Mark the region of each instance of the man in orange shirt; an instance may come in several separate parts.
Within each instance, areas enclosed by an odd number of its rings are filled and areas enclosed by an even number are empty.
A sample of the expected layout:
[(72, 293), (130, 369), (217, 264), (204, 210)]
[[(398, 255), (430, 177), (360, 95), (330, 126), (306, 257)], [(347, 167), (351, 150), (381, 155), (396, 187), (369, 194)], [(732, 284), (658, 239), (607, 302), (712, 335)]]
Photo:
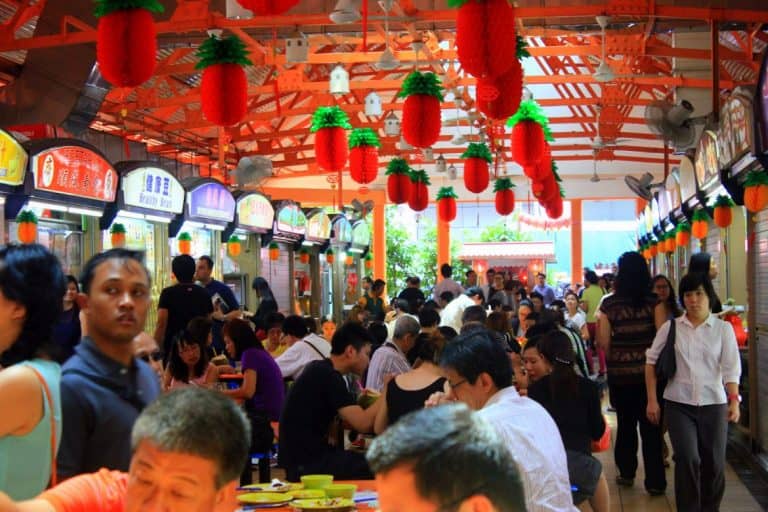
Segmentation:
[(245, 463), (250, 436), (248, 423), (243, 414), (234, 402), (213, 391), (190, 387), (164, 395), (143, 411), (133, 427), (131, 442), (133, 453), (128, 473), (103, 469), (96, 473), (76, 476), (43, 493), (36, 499), (15, 503), (0, 491), (0, 512), (123, 512), (154, 511), (231, 512), (237, 509), (236, 490), (241, 470)]

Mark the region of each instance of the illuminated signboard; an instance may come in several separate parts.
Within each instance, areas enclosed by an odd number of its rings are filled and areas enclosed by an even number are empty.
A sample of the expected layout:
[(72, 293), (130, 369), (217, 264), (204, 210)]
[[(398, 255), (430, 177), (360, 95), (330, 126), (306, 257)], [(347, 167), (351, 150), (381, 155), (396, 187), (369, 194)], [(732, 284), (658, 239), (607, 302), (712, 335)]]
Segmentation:
[(238, 198), (236, 207), (237, 217), (237, 222), (239, 227), (250, 228), (261, 230), (267, 230), (271, 229), (274, 221), (274, 210), (272, 205), (268, 198), (259, 194), (248, 194)]
[(695, 173), (698, 190), (706, 190), (715, 182), (719, 179), (719, 167), (717, 141), (717, 137), (714, 132), (707, 130), (702, 135), (697, 146), (695, 161)]
[(142, 167), (131, 171), (124, 175), (121, 184), (123, 195), (123, 201), (126, 205), (175, 214), (182, 214), (185, 192), (182, 186), (173, 175), (162, 169), (153, 167)]
[(323, 211), (318, 211), (307, 218), (306, 237), (316, 240), (326, 240), (330, 238), (331, 232), (331, 224), (329, 216)]
[(305, 215), (297, 203), (286, 203), (277, 211), (275, 226), (275, 231), (282, 233), (287, 233), (303, 235), (306, 230), (306, 219)]
[(32, 157), (32, 165), (34, 176), (34, 187), (38, 190), (108, 202), (114, 202), (116, 194), (118, 181), (118, 176), (111, 164), (100, 155), (84, 147), (78, 146), (62, 146), (43, 150)]
[(217, 182), (206, 182), (188, 191), (188, 203), (189, 215), (192, 217), (216, 221), (231, 222), (234, 220), (235, 208), (235, 200), (227, 188), (223, 185)]
[(17, 141), (10, 135), (4, 131), (0, 130), (0, 183), (15, 186), (23, 184), (28, 158), (27, 153)]
[(690, 158), (683, 156), (681, 159), (679, 170), (679, 181), (681, 197), (681, 201), (685, 202), (696, 195), (696, 181), (694, 165)]

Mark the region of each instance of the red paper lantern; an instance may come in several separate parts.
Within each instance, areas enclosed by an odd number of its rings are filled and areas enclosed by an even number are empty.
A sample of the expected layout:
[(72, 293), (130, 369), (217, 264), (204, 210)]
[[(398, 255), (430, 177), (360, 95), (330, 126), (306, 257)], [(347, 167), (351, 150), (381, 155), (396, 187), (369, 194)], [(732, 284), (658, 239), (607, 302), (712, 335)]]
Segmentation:
[(516, 59), (516, 39), (514, 10), (507, 0), (469, 0), (459, 8), (456, 23), (456, 42), (458, 59), (465, 71), (478, 78), (495, 77), (504, 74)]
[(515, 199), (513, 188), (514, 186), (509, 178), (498, 178), (494, 186), (495, 196), (495, 207), (497, 212), (501, 215), (508, 215), (514, 211)]
[(346, 164), (349, 154), (347, 146), (347, 138), (345, 129), (338, 127), (331, 127), (329, 128), (322, 128), (315, 133), (315, 143), (316, 159), (319, 166), (325, 170), (334, 171), (342, 169)]
[(237, 0), (242, 7), (251, 11), (255, 14), (261, 16), (270, 16), (283, 14), (297, 4), (299, 0)]
[(541, 160), (537, 163), (533, 165), (524, 167), (523, 170), (524, 174), (530, 179), (534, 181), (543, 181), (552, 176), (552, 167), (551, 150), (548, 142), (545, 141), (543, 151), (541, 154)]
[(539, 163), (542, 159), (545, 148), (545, 136), (542, 126), (537, 122), (530, 120), (522, 120), (513, 126), (511, 137), (511, 147), (514, 161), (524, 168), (533, 166)]
[(229, 126), (239, 123), (245, 115), (247, 110), (247, 78), (243, 67), (238, 64), (215, 64), (204, 69), (202, 74), (201, 89), (201, 105), (205, 119), (219, 126)]
[(464, 175), (463, 177), (465, 186), (470, 192), (477, 193), (483, 192), (488, 186), (490, 177), (489, 172), (489, 166), (487, 161), (481, 158), (467, 158), (464, 163)]
[(408, 205), (412, 210), (417, 212), (425, 210), (428, 207), (429, 197), (427, 185), (430, 183), (426, 172), (419, 170), (417, 171), (412, 171), (410, 175), (411, 184), (408, 199)]
[(404, 102), (401, 126), (403, 138), (410, 144), (416, 147), (424, 148), (432, 146), (439, 138), (441, 127), (441, 112), (439, 99), (434, 96), (423, 94), (415, 94), (408, 97)]
[(387, 193), (390, 201), (396, 204), (402, 204), (408, 201), (411, 187), (410, 168), (407, 162), (401, 158), (395, 158), (389, 164), (386, 172), (387, 176)]
[(508, 71), (502, 75), (494, 78), (478, 78), (477, 89), (479, 91), (481, 87), (495, 87), (499, 92), (498, 96), (492, 100), (482, 100), (476, 93), (476, 103), (478, 110), (484, 114), (489, 118), (499, 120), (505, 120), (514, 114), (518, 109), (521, 101), (523, 89), (523, 71), (520, 63), (516, 58), (512, 60), (512, 65)]
[(380, 143), (376, 134), (372, 129), (367, 128), (353, 130), (349, 140), (350, 151), (349, 158), (350, 175), (353, 180), (361, 184), (366, 184), (375, 180), (378, 173), (379, 160), (378, 159), (378, 147)]
[(437, 205), (437, 218), (443, 222), (452, 222), (456, 217), (457, 212), (456, 201), (457, 196), (452, 187), (448, 187), (442, 187), (438, 193), (436, 201)]
[(155, 70), (157, 45), (154, 21), (150, 12), (143, 8), (115, 10), (98, 18), (96, 54), (100, 72), (105, 79), (117, 87), (136, 87), (150, 78)]
[(562, 199), (558, 196), (558, 198), (552, 201), (549, 205), (545, 210), (548, 216), (553, 219), (558, 219), (562, 216), (563, 212), (563, 203)]

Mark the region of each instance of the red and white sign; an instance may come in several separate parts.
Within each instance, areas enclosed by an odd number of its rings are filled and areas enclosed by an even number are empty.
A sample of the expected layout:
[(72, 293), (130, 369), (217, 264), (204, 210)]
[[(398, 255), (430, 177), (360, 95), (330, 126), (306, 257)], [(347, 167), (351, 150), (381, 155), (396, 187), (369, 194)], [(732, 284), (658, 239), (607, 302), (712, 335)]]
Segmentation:
[(110, 163), (98, 154), (86, 148), (78, 146), (64, 146), (45, 150), (33, 156), (32, 161), (35, 189), (45, 191), (108, 202), (115, 201), (118, 181), (118, 175)]

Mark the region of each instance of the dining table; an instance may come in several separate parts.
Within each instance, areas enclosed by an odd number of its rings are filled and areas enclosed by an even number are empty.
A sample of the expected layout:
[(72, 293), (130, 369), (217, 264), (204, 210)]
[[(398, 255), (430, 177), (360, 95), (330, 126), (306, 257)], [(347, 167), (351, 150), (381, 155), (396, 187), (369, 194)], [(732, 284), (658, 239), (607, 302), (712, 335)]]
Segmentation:
[[(354, 484), (358, 487), (355, 497), (355, 511), (372, 512), (378, 508), (378, 503), (375, 495), (376, 487), (374, 480), (334, 480), (333, 484)], [(239, 509), (244, 512), (265, 510), (277, 512), (293, 512), (298, 509), (293, 508), (290, 503), (283, 506), (277, 507), (272, 506), (268, 507), (250, 507), (246, 505)], [(250, 491), (239, 491), (239, 495), (245, 493)]]

